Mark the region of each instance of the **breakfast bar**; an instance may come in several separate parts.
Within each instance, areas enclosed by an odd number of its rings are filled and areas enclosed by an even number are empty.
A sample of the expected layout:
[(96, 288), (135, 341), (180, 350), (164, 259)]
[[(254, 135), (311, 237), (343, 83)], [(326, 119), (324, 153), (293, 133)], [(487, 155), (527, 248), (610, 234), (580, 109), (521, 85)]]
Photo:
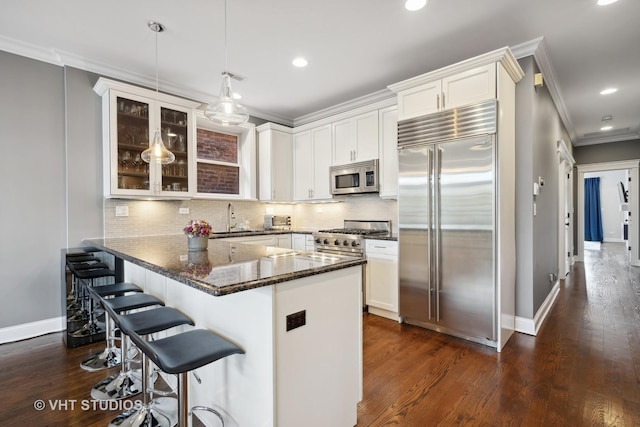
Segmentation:
[[(178, 309), (195, 321), (195, 328), (211, 329), (241, 347), (246, 354), (232, 356), (196, 371), (202, 382), (190, 381), (190, 404), (212, 407), (226, 415), (230, 425), (251, 426), (354, 426), (357, 422), (357, 403), (362, 399), (362, 297), (361, 293), (363, 258), (314, 253), (211, 239), (207, 250), (187, 251), (186, 236), (176, 235), (123, 238), (87, 239), (84, 243), (109, 253), (122, 261), (125, 280), (141, 286), (145, 292), (161, 299), (169, 306)], [(174, 377), (168, 376), (164, 379), (171, 385), (175, 384)]]

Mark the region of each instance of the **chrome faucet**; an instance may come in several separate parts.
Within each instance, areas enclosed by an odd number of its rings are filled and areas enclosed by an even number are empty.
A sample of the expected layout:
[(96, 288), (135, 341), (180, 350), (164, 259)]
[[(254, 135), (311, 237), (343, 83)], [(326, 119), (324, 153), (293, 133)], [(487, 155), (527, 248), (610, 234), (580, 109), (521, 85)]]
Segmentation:
[(231, 229), (235, 228), (236, 224), (235, 221), (232, 226), (231, 220), (235, 220), (235, 212), (234, 207), (232, 203), (229, 203), (227, 209), (227, 232), (231, 232)]

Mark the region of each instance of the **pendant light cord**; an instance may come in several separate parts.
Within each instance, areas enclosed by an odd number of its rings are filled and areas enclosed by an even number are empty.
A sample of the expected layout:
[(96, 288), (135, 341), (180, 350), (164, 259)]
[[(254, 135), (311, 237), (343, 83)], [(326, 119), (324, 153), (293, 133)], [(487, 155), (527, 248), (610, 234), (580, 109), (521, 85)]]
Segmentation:
[(227, 74), (228, 64), (228, 57), (227, 36), (227, 0), (224, 0), (224, 33), (225, 55), (225, 71), (224, 69), (225, 74)]
[(158, 96), (159, 88), (158, 90), (159, 85), (158, 80), (159, 80), (158, 73), (158, 32), (160, 31), (155, 31), (155, 56), (156, 86), (156, 101), (158, 100)]

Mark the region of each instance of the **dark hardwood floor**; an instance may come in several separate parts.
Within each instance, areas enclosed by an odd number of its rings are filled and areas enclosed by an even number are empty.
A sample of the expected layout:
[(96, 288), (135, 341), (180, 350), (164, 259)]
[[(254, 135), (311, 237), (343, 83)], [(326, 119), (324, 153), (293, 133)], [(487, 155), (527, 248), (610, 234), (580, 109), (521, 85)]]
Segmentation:
[[(574, 265), (567, 280), (563, 281), (557, 301), (537, 337), (515, 334), (500, 354), (486, 347), (371, 315), (364, 315), (364, 398), (359, 407), (358, 427), (390, 425), (413, 427), (444, 425), (496, 426), (640, 426), (640, 269), (628, 266), (622, 244), (605, 244), (602, 251), (586, 251), (586, 262)], [(81, 406), (84, 400), (90, 402), (89, 388), (105, 376), (105, 372), (92, 373), (81, 370), (78, 363), (87, 355), (102, 348), (102, 343), (70, 350), (63, 347), (61, 333), (0, 346), (0, 426), (105, 426), (118, 411), (99, 407), (89, 410)], [(37, 399), (45, 402), (46, 410), (39, 411), (33, 408)], [(53, 401), (67, 402), (67, 408), (50, 408)]]
[(482, 346), (372, 316), (366, 318), (364, 336), (364, 399), (359, 408), (359, 426), (435, 426), (439, 425), (504, 426), (640, 426), (640, 268), (628, 266), (624, 244), (604, 244), (602, 251), (586, 251), (585, 263), (576, 263), (567, 279), (561, 282), (558, 299), (537, 337), (516, 333), (499, 354)]

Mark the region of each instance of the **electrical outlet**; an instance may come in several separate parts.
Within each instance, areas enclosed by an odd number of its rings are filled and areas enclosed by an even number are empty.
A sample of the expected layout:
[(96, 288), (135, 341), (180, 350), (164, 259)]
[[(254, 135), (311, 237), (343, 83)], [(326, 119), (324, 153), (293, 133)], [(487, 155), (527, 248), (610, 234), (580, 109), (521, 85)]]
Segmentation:
[(129, 215), (129, 207), (120, 205), (115, 207), (115, 216), (118, 217), (128, 217)]
[(184, 261), (188, 261), (188, 255), (181, 255), (180, 254), (179, 259), (181, 262)]
[(179, 208), (179, 214), (189, 214), (189, 209), (188, 207), (186, 208)]
[(287, 332), (305, 325), (306, 323), (306, 310), (302, 310), (302, 311), (288, 315), (286, 317), (286, 330)]

